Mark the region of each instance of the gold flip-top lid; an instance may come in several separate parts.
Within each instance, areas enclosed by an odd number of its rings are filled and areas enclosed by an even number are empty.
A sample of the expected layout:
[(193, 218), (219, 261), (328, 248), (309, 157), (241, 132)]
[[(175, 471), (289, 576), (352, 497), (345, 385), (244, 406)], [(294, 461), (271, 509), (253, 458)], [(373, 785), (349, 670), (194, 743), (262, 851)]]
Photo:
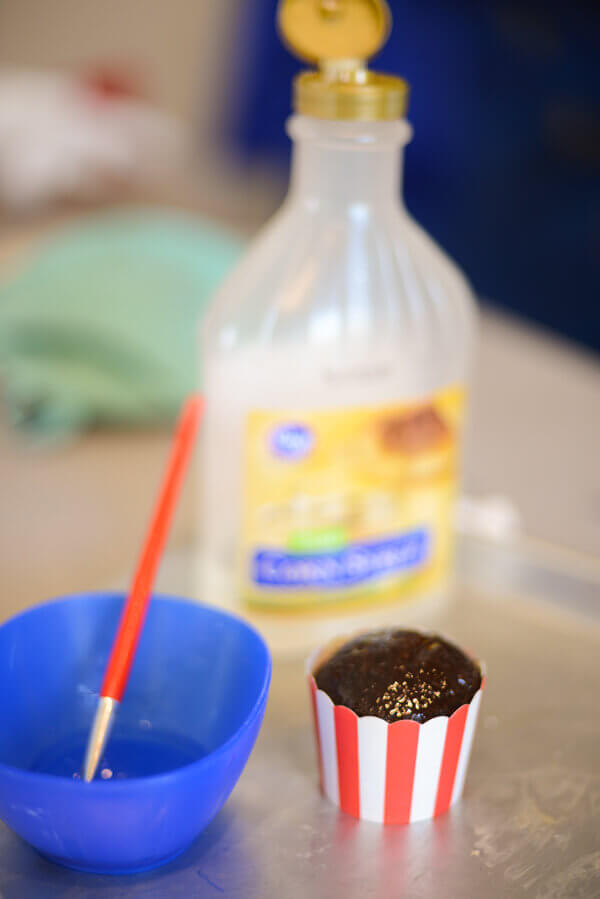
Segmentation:
[(294, 81), (294, 108), (299, 113), (320, 118), (369, 121), (397, 119), (405, 115), (408, 103), (409, 85), (401, 78), (367, 70), (367, 60), (383, 46), (391, 28), (391, 16), (385, 0), (280, 0), (278, 11), (278, 25), (283, 41), (294, 54), (303, 60), (318, 65), (318, 70), (302, 72)]

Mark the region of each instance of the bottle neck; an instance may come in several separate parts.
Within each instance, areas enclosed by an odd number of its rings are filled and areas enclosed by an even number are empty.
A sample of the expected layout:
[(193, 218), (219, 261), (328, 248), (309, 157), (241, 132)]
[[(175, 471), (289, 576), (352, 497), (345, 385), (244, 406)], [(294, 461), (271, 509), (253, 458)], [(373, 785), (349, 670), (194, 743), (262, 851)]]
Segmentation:
[(403, 159), (403, 149), (411, 135), (411, 127), (405, 120), (388, 122), (336, 122), (294, 115), (288, 122), (288, 132), (294, 141), (289, 198), (301, 202), (312, 210), (327, 208), (347, 208), (355, 206), (400, 206)]

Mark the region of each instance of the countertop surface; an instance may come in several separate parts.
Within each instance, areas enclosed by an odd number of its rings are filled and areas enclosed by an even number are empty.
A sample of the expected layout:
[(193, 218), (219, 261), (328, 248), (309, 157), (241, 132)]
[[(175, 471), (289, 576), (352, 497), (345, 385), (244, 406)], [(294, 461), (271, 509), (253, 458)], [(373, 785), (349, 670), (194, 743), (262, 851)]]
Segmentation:
[[(458, 585), (454, 598), (437, 612), (435, 626), (484, 658), (488, 675), (463, 798), (444, 816), (405, 827), (359, 822), (336, 809), (320, 795), (306, 682), (301, 659), (276, 659), (265, 723), (246, 769), (227, 804), (188, 851), (162, 869), (128, 878), (75, 874), (44, 860), (0, 823), (0, 895), (5, 899), (27, 899), (141, 897), (156, 899), (227, 896), (233, 899), (306, 899), (394, 899), (398, 897), (460, 899), (465, 897), (555, 899), (600, 895), (600, 855), (597, 836), (600, 825), (600, 771), (597, 758), (600, 724), (593, 713), (600, 688), (598, 606), (598, 579), (585, 580), (529, 559), (516, 548), (507, 557), (499, 546), (482, 547), (462, 541)], [(193, 555), (187, 554), (180, 565), (166, 564), (176, 590)], [(583, 615), (566, 611), (574, 597)]]

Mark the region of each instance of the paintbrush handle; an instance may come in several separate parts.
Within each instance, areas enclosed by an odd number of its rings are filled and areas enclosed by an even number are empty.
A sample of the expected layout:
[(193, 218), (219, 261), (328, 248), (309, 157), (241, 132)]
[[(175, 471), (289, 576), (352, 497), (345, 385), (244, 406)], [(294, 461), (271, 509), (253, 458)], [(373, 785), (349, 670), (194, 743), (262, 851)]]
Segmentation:
[(138, 564), (132, 586), (122, 613), (117, 633), (112, 648), (100, 695), (121, 701), (127, 682), (141, 632), (152, 588), (172, 519), (176, 502), (194, 443), (203, 408), (203, 400), (199, 397), (192, 397), (186, 402), (177, 425), (170, 456), (158, 499)]

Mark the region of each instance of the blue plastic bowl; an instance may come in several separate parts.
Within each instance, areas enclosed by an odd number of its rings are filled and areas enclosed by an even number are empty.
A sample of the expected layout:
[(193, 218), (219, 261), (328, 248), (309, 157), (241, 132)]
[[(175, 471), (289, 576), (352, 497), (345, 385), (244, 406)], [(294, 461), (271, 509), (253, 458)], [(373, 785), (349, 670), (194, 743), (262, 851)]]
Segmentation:
[(146, 870), (168, 861), (188, 847), (222, 807), (239, 778), (255, 742), (264, 715), (271, 673), (270, 653), (259, 634), (241, 620), (205, 605), (167, 597), (153, 597), (129, 683), (101, 766), (102, 775), (89, 785), (78, 779), (83, 749), (96, 705), (98, 692), (123, 603), (123, 594), (91, 594), (54, 600), (15, 617), (0, 626), (0, 819), (37, 850), (65, 866), (98, 873), (122, 873)]

